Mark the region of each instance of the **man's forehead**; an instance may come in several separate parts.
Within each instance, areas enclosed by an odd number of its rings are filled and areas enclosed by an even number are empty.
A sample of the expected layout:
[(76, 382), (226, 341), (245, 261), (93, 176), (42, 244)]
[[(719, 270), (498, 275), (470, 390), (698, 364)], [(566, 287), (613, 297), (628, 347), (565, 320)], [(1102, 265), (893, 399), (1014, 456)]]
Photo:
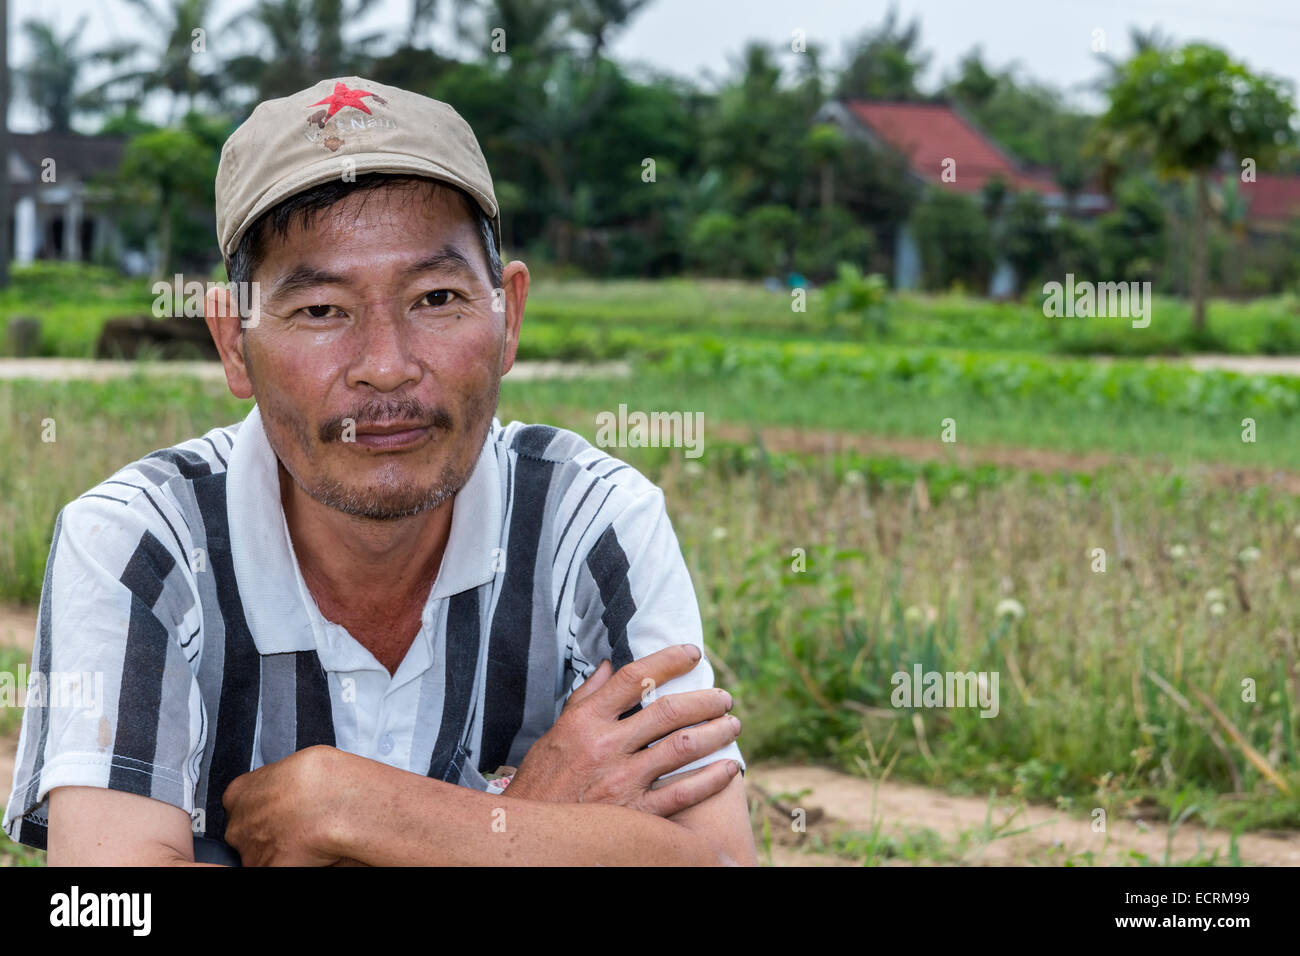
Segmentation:
[(474, 226), (476, 218), (465, 196), (454, 189), (427, 179), (402, 181), (373, 186), (363, 186), (322, 208), (308, 208), (288, 219), (286, 238), (297, 239), (328, 235), (331, 241), (364, 225), (392, 223), (394, 234), (410, 232), (412, 220), (418, 220), (422, 228), (447, 236)]
[(326, 265), (335, 270), (372, 267), (391, 262), (402, 268), (421, 262), (425, 268), (473, 269), (477, 225), (463, 203), (457, 201), (455, 191), (441, 190), (442, 196), (400, 195), (390, 190), (375, 190), (349, 196), (325, 208), (291, 218), (283, 236), (272, 243), (263, 262), (270, 272), (281, 273), (301, 265)]
[(275, 265), (268, 282), (267, 296), (271, 300), (306, 288), (324, 285), (362, 285), (379, 281), (400, 281), (432, 274), (472, 279), (478, 275), (473, 262), (463, 249), (452, 241), (431, 252), (426, 247), (409, 255), (399, 256), (386, 255), (372, 259), (341, 255), (322, 255), (289, 257), (280, 265)]

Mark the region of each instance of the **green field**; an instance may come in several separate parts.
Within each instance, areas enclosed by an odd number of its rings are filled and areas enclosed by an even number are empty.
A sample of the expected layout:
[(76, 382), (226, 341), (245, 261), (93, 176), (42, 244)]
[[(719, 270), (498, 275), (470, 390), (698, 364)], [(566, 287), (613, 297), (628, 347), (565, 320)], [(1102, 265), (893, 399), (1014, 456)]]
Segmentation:
[[(1212, 300), (1208, 308), (1209, 334), (1194, 334), (1187, 302), (1156, 297), (1150, 327), (1135, 330), (1127, 318), (1045, 318), (1039, 292), (1030, 289), (1022, 301), (996, 302), (959, 294), (927, 295), (905, 293), (889, 297), (883, 329), (833, 312), (824, 289), (811, 289), (799, 312), (788, 290), (772, 292), (753, 282), (691, 279), (594, 281), (541, 277), (534, 277), (525, 317), (529, 331), (521, 344), (521, 358), (595, 359), (666, 353), (666, 337), (720, 336), (731, 341), (837, 341), (872, 345), (920, 346), (1053, 354), (1178, 355), (1199, 352), (1242, 354), (1300, 354), (1300, 298), (1290, 294), (1248, 301)], [(14, 268), (12, 286), (0, 293), (0, 325), (17, 316), (34, 316), (42, 320), (41, 355), (89, 358), (104, 320), (117, 316), (150, 314), (155, 298), (150, 278), (123, 278), (103, 269), (52, 262)], [(190, 275), (186, 282), (210, 277)], [(0, 355), (11, 346), (0, 342)]]
[[(852, 770), (868, 736), (879, 745), (892, 728), (900, 776), (977, 793), (987, 787), (1080, 806), (1139, 799), (1170, 809), (1193, 801), (1208, 822), (1300, 825), (1296, 801), (1278, 797), (1240, 750), (1217, 748), (1198, 722), (1200, 710), (1185, 711), (1151, 674), (1195, 701), (1194, 688), (1209, 695), (1255, 750), (1272, 755), (1279, 772), (1297, 786), (1294, 589), (1300, 586), (1300, 508), (1293, 497), (1257, 488), (1247, 494), (1208, 485), (1175, 469), (1157, 477), (1134, 462), (1090, 474), (1053, 474), (853, 456), (785, 455), (743, 443), (711, 442), (698, 463), (667, 449), (620, 449), (663, 486), (697, 587), (720, 673), (740, 701), (748, 754), (829, 759)], [(0, 556), (5, 600), (35, 600), (57, 506), (133, 457), (240, 417), (247, 406), (206, 385), (139, 379), (104, 385), (6, 384), (0, 388), (5, 447), (20, 449), (0, 470), (0, 526), (9, 545)], [(506, 385), (500, 417), (562, 423), (595, 437), (594, 413), (615, 399), (647, 405), (669, 397), (669, 378), (650, 377), (627, 383), (582, 381)], [(1000, 671), (1003, 681), (1001, 718), (987, 721), (968, 709), (920, 711), (921, 731), (889, 709), (889, 675), (912, 661), (934, 670)], [(780, 420), (787, 411), (784, 394), (737, 374), (728, 394), (756, 420)], [(679, 382), (675, 407), (708, 406), (702, 382)], [(1024, 619), (999, 618), (996, 608), (1005, 597), (1021, 602)], [(1200, 424), (1169, 411), (1159, 428), (1197, 430)], [(1241, 702), (1238, 685), (1248, 676), (1257, 683), (1257, 701)], [(58, 441), (39, 442), (40, 421), (58, 421)], [(1108, 554), (1105, 573), (1091, 569), (1096, 546)], [(806, 570), (793, 570), (795, 549), (804, 549)], [(1240, 785), (1250, 799), (1217, 799)], [(917, 481), (924, 483), (926, 508), (918, 507)]]
[[(894, 777), (967, 794), (1009, 794), (1083, 813), (1097, 807), (1248, 829), (1300, 826), (1300, 619), (1300, 501), (1261, 476), (1300, 474), (1300, 379), (1205, 372), (1135, 359), (1100, 362), (1029, 347), (877, 344), (795, 334), (761, 288), (734, 299), (723, 284), (565, 284), (543, 292), (524, 327), (524, 354), (555, 357), (574, 345), (565, 328), (599, 328), (583, 357), (631, 356), (631, 377), (503, 383), (499, 417), (568, 426), (595, 440), (597, 412), (628, 408), (704, 412), (705, 455), (692, 460), (673, 448), (612, 448), (661, 484), (696, 585), (719, 680), (736, 695), (747, 758), (811, 758), (860, 774), (888, 764)], [(138, 376), (109, 384), (0, 382), (0, 600), (29, 604), (37, 599), (55, 514), (61, 505), (139, 455), (241, 418), (249, 408), (212, 384)], [(975, 708), (894, 708), (890, 676), (920, 663), (922, 670), (999, 673), (1000, 713), (987, 720)], [(771, 439), (776, 426), (793, 435), (923, 441), (927, 461), (891, 452), (794, 450)], [(997, 465), (981, 464), (980, 452), (993, 448), (1068, 456), (1044, 467), (1034, 455)], [(955, 321), (939, 302), (928, 326)], [(46, 419), (57, 423), (57, 442), (40, 441)], [(941, 441), (944, 419), (953, 420), (956, 442)], [(1246, 418), (1253, 419), (1256, 441), (1241, 440)], [(1224, 480), (1228, 467), (1247, 477)]]

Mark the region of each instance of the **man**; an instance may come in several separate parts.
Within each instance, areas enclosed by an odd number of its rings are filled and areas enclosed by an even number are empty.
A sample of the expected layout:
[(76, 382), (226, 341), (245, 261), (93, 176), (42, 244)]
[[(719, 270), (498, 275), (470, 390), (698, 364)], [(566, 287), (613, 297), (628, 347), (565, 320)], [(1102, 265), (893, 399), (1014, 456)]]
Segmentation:
[[(194, 863), (194, 847), (234, 847), (244, 864), (755, 863), (729, 694), (713, 687), (694, 593), (658, 487), (569, 431), (495, 419), (499, 384), (515, 357), (530, 276), (523, 262), (499, 263), (499, 215), (489, 173), (471, 129), (444, 103), (350, 76), (260, 105), (224, 146), (216, 184), (217, 233), (231, 283), (208, 291), (205, 314), (234, 395), (257, 400), (247, 420), (140, 459), (65, 507), (57, 520), (41, 601), (33, 670), (53, 685), (63, 673), (104, 675), (99, 707), (28, 706), (3, 827), (17, 841), (48, 848), (50, 864)], [(484, 776), (518, 765), (508, 784)]]

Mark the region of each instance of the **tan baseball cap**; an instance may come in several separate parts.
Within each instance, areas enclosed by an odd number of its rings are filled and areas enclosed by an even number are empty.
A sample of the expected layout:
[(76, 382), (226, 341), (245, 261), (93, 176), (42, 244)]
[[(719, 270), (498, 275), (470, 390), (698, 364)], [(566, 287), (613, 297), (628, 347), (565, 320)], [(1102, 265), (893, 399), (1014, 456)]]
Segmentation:
[(374, 172), (414, 174), (449, 183), (466, 191), (491, 219), (498, 249), (501, 241), (499, 212), (488, 167), (471, 127), (450, 105), (428, 97), (354, 76), (322, 80), (304, 91), (260, 103), (223, 145), (215, 185), (216, 229), (222, 256), (231, 256), (243, 235), (259, 216), (286, 198), (329, 181)]

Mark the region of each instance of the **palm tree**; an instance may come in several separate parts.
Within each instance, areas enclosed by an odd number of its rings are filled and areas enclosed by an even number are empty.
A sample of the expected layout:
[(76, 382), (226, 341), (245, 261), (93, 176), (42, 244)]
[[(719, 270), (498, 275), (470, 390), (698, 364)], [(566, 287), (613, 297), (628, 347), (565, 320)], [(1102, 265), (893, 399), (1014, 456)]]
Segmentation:
[(1191, 291), (1194, 330), (1197, 335), (1205, 334), (1211, 175), (1225, 157), (1233, 167), (1240, 158), (1252, 157), (1262, 166), (1274, 160), (1282, 148), (1295, 145), (1292, 121), (1296, 113), (1288, 84), (1269, 76), (1252, 74), (1220, 48), (1194, 42), (1178, 50), (1147, 49), (1126, 63), (1115, 82), (1108, 87), (1109, 106), (1096, 127), (1097, 143), (1113, 165), (1146, 152), (1162, 176), (1190, 181), (1195, 192), (1195, 216), (1192, 232)]
[(30, 57), (17, 71), (18, 86), (41, 116), (45, 128), (58, 132), (70, 132), (73, 113), (83, 105), (77, 96), (77, 83), (81, 66), (87, 57), (79, 48), (80, 40), (88, 18), (84, 15), (67, 34), (60, 37), (53, 24), (32, 18), (25, 20), (21, 28), (32, 51)]
[(576, 0), (570, 15), (570, 20), (573, 27), (588, 38), (590, 57), (594, 59), (601, 56), (611, 36), (625, 26), (650, 0)]
[(836, 96), (843, 99), (880, 99), (916, 100), (921, 98), (915, 80), (924, 70), (930, 59), (929, 55), (920, 51), (920, 22), (914, 19), (904, 27), (900, 25), (897, 7), (891, 5), (881, 26), (873, 30), (869, 29), (848, 45), (847, 62), (841, 74)]
[(586, 62), (571, 54), (563, 54), (544, 62), (529, 60), (510, 68), (520, 76), (519, 95), (509, 105), (510, 127), (506, 142), (536, 162), (548, 186), (551, 209), (547, 230), (551, 235), (556, 263), (565, 265), (571, 258), (574, 229), (582, 184), (576, 182), (574, 143), (596, 123), (618, 87), (617, 68), (607, 61)]
[[(1134, 57), (1148, 50), (1161, 52), (1170, 50), (1174, 45), (1173, 39), (1156, 24), (1145, 30), (1136, 26), (1129, 26), (1129, 38), (1132, 49), (1130, 57)], [(1108, 51), (1094, 54), (1107, 66), (1107, 72), (1093, 87), (1103, 92), (1110, 83), (1118, 81), (1122, 76), (1127, 60), (1121, 59)]]
[(411, 10), (408, 22), (408, 45), (414, 46), (416, 38), (421, 31), (436, 19), (437, 10), (439, 6), (439, 0), (411, 0)]
[[(251, 88), (257, 101), (288, 94), (312, 85), (324, 77), (366, 73), (370, 49), (384, 34), (376, 32), (344, 39), (344, 28), (365, 15), (375, 4), (377, 0), (259, 0), (252, 9), (239, 14), (227, 27), (232, 30), (251, 29), (257, 34), (255, 51), (226, 60), (225, 71), (233, 84)], [(426, 11), (422, 3), (418, 23), (432, 15), (432, 3)]]
[(219, 75), (215, 70), (199, 70), (206, 57), (206, 34), (212, 30), (213, 0), (127, 0), (146, 19), (160, 29), (150, 32), (163, 38), (161, 43), (143, 51), (150, 62), (141, 68), (129, 68), (141, 51), (137, 41), (125, 41), (102, 50), (101, 57), (117, 65), (128, 65), (124, 71), (117, 73), (94, 92), (104, 98), (136, 106), (149, 95), (158, 91), (166, 91), (170, 96), (168, 124), (175, 120), (178, 107), (183, 103), (187, 112), (193, 110), (200, 96), (219, 104), (221, 93)]
[(569, 26), (565, 6), (552, 0), (481, 0), (478, 22), (472, 25), (463, 23), (460, 28), (462, 38), (478, 52), (489, 59), (500, 54), (493, 47), (495, 39), (494, 32), (500, 28), (505, 42), (505, 53), (508, 63), (513, 65), (523, 60), (545, 58), (565, 52)]

